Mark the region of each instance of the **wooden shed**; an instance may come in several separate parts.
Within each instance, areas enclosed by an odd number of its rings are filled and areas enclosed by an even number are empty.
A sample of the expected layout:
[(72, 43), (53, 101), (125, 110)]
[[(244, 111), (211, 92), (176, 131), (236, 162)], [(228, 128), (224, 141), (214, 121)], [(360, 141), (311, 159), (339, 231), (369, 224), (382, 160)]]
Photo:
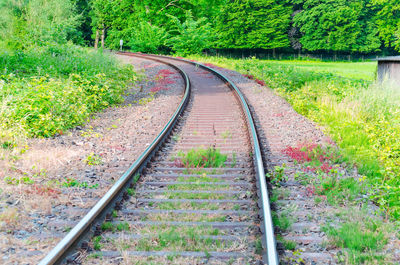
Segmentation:
[(378, 64), (377, 76), (379, 82), (389, 82), (400, 86), (400, 56), (393, 56), (389, 57), (377, 58)]

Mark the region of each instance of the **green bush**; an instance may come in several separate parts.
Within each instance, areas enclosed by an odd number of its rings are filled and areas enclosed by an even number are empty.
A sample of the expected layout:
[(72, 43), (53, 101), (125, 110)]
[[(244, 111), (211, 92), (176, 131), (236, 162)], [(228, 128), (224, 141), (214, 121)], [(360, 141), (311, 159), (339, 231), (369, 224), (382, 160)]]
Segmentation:
[(0, 75), (0, 139), (8, 139), (13, 137), (9, 134), (24, 135), (30, 137), (48, 137), (66, 130), (87, 121), (91, 113), (98, 111), (113, 104), (122, 102), (122, 96), (129, 82), (133, 81), (135, 77), (132, 67), (124, 66), (119, 66), (118, 62), (110, 56), (71, 45), (64, 45), (10, 53), (0, 53), (0, 71), (4, 74)]

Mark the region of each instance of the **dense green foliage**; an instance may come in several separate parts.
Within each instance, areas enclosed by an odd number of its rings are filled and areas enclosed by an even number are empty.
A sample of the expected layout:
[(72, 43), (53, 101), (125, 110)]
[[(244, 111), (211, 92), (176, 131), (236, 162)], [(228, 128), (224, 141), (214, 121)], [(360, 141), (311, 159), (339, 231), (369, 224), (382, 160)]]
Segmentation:
[(300, 40), (304, 49), (312, 51), (317, 50), (345, 51), (368, 52), (375, 51), (380, 48), (381, 44), (377, 34), (378, 30), (374, 25), (374, 22), (372, 10), (367, 5), (367, 1), (361, 0), (357, 1), (337, 0), (325, 0), (321, 1), (307, 0), (303, 4), (303, 10), (294, 16), (294, 25), (298, 27), (303, 34)]
[(288, 47), (289, 45), (289, 39), (287, 34), (291, 19), (292, 7), (283, 1), (269, 0), (248, 0), (244, 1), (232, 1), (221, 7), (221, 11), (217, 19), (217, 24), (215, 29), (217, 38), (216, 45), (221, 48), (262, 48), (266, 49)]
[(23, 52), (7, 53), (0, 53), (0, 69), (3, 69), (3, 73), (0, 77), (0, 128), (0, 140), (9, 141), (14, 137), (23, 135), (30, 136), (48, 137), (72, 127), (86, 122), (90, 114), (112, 104), (121, 102), (126, 85), (134, 77), (131, 68), (120, 67), (114, 59), (107, 55), (101, 54), (71, 45), (44, 48), (38, 48)]
[(372, 2), (376, 7), (377, 14), (376, 17), (376, 24), (379, 30), (379, 35), (384, 42), (385, 46), (394, 47), (399, 51), (400, 49), (400, 2), (396, 0), (373, 0)]
[(163, 48), (166, 39), (167, 33), (163, 28), (152, 25), (147, 22), (141, 22), (136, 29), (132, 34), (128, 44), (131, 48), (131, 49), (147, 53), (156, 53)]
[[(125, 41), (125, 48), (129, 48), (135, 51), (150, 52), (173, 52), (178, 54), (197, 53), (203, 49), (219, 48), (224, 49), (291, 49), (307, 51), (319, 51), (357, 53), (379, 52), (385, 49), (400, 49), (399, 33), (400, 29), (400, 8), (397, 1), (391, 0), (354, 0), (350, 1), (342, 0), (323, 0), (319, 1), (311, 0), (205, 0), (199, 1), (177, 0), (138, 1), (132, 0), (90, 0), (90, 17), (93, 39), (99, 30), (105, 29), (107, 46), (111, 48), (119, 48), (120, 38)], [(196, 42), (196, 38), (203, 39), (198, 43), (192, 45), (189, 39)], [(178, 48), (177, 44), (183, 47)]]
[(28, 1), (6, 0), (0, 1), (0, 41), (10, 49), (20, 49), (27, 48), (33, 45), (46, 45), (50, 43), (63, 43), (77, 35), (77, 27), (80, 22), (80, 16), (76, 11), (75, 6), (72, 1), (60, 0), (32, 0)]
[(400, 4), (394, 0), (338, 0), (282, 0), (203, 0), (199, 1), (185, 0), (158, 0), (154, 1), (120, 0), (1, 0), (0, 5), (0, 39), (10, 48), (24, 48), (34, 44), (43, 45), (50, 42), (64, 43), (70, 39), (78, 44), (104, 43), (107, 48), (118, 49), (120, 40), (124, 40), (124, 47), (136, 51), (156, 53), (174, 53), (179, 54), (198, 53), (205, 49), (271, 49), (354, 53), (391, 52), (400, 50)]
[[(48, 137), (82, 123), (86, 122), (91, 114), (108, 106), (122, 101), (122, 96), (127, 84), (134, 79), (134, 71), (129, 67), (123, 67), (111, 56), (76, 46), (71, 41), (82, 43), (84, 35), (79, 32), (82, 15), (77, 13), (77, 7), (72, 0), (32, 0), (28, 1), (4, 0), (0, 2), (0, 49), (0, 144), (13, 145), (23, 136), (34, 137)], [(85, 6), (82, 2), (80, 7)]]
[(167, 43), (171, 46), (172, 50), (179, 54), (183, 55), (187, 55), (199, 53), (206, 48), (209, 47), (211, 39), (209, 34), (210, 30), (210, 24), (206, 23), (206, 19), (202, 18), (196, 21), (193, 18), (190, 13), (185, 22), (180, 22), (178, 18), (170, 16), (174, 22), (173, 30), (171, 31), (173, 35), (168, 39)]
[[(341, 73), (335, 69), (331, 70), (333, 63), (296, 61), (288, 62), (282, 62), (251, 59), (237, 60), (212, 57), (207, 58), (193, 57), (200, 60), (206, 61), (237, 70), (245, 74), (250, 74), (261, 80), (288, 100), (296, 111), (323, 125), (326, 131), (339, 144), (343, 156), (351, 163), (355, 163), (358, 167), (359, 173), (365, 175), (371, 197), (385, 209), (387, 213), (398, 219), (400, 218), (400, 162), (400, 144), (398, 140), (400, 136), (400, 91), (396, 88), (384, 88), (378, 87), (370, 81), (363, 80), (360, 76), (371, 79), (377, 63), (340, 63), (343, 69)], [(317, 73), (311, 69), (307, 64), (322, 66)]]

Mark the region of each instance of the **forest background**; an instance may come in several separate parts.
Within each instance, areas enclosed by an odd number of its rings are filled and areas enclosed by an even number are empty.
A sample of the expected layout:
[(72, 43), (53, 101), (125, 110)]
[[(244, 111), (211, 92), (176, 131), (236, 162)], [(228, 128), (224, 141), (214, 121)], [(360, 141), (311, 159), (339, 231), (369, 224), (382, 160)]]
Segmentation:
[(184, 55), (198, 53), (205, 50), (211, 51), (229, 49), (265, 49), (283, 52), (305, 52), (357, 54), (394, 54), (400, 50), (400, 3), (396, 0), (227, 0), (80, 0), (76, 1), (64, 0), (0, 0), (0, 41), (3, 46), (13, 49), (23, 49), (32, 45), (46, 45), (50, 42), (63, 43), (69, 41), (82, 45), (91, 46), (96, 45), (119, 50), (120, 40), (124, 40), (124, 48), (136, 51), (154, 53), (174, 53)]

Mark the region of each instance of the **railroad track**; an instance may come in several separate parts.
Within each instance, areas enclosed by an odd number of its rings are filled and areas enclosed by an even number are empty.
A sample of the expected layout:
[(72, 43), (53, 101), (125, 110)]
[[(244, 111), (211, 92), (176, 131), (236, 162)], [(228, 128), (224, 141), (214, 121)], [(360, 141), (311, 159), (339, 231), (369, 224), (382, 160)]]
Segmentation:
[[(90, 264), (110, 264), (114, 263), (135, 264), (278, 264), (261, 154), (254, 124), (246, 102), (238, 89), (225, 77), (209, 67), (188, 61), (174, 58), (125, 53), (129, 56), (138, 56), (167, 64), (179, 71), (186, 84), (185, 94), (177, 110), (162, 132), (140, 157), (93, 208), (39, 264), (79, 263)], [(199, 155), (202, 159), (199, 163), (208, 163), (211, 165), (195, 167), (191, 164)]]

